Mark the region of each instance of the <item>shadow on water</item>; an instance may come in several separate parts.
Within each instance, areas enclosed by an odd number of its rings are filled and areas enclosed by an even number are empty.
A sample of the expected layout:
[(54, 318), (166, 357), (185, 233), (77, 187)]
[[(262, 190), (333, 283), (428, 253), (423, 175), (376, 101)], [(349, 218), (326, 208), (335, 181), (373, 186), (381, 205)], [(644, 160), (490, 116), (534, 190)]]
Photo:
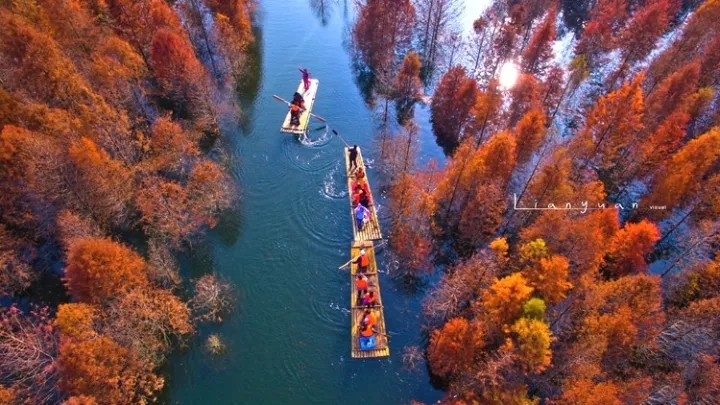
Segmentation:
[(214, 264), (214, 259), (212, 245), (209, 237), (190, 248), (184, 253), (180, 255), (179, 260), (181, 275), (188, 279), (196, 279), (213, 271)]
[(248, 47), (247, 66), (246, 74), (238, 78), (236, 92), (238, 95), (238, 100), (242, 108), (242, 113), (240, 119), (240, 126), (243, 133), (247, 134), (251, 132), (251, 126), (254, 121), (252, 116), (254, 103), (259, 93), (263, 74), (262, 68), (263, 64), (262, 54), (263, 40), (263, 32), (259, 26), (256, 26), (252, 29), (256, 40)]
[(214, 230), (222, 244), (229, 247), (234, 245), (238, 241), (242, 228), (241, 211), (239, 206), (235, 206), (234, 208), (227, 210), (222, 213)]

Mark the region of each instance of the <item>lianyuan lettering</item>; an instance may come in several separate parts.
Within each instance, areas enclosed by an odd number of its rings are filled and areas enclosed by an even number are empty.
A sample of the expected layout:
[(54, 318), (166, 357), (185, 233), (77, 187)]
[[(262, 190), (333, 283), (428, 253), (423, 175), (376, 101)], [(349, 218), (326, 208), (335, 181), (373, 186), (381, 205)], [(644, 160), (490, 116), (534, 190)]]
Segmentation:
[[(566, 202), (559, 204), (554, 203), (542, 204), (535, 202), (534, 206), (530, 207), (525, 207), (520, 205), (516, 194), (513, 194), (513, 209), (521, 211), (563, 210), (576, 210), (585, 213), (590, 210), (602, 210), (606, 209), (631, 210), (640, 209), (639, 204), (635, 202), (625, 205), (619, 203), (609, 204), (601, 202), (591, 204), (587, 201), (582, 201), (578, 204), (574, 204), (570, 202)], [(648, 208), (652, 210), (662, 210), (666, 209), (666, 206), (657, 206), (653, 205)]]

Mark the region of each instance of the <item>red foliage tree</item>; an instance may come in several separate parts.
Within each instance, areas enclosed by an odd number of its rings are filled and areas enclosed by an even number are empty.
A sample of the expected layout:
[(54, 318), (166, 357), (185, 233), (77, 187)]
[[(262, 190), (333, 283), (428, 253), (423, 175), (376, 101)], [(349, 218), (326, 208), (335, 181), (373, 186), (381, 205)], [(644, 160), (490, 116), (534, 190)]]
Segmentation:
[(522, 68), (524, 72), (538, 76), (543, 75), (547, 67), (548, 62), (552, 56), (552, 43), (555, 39), (556, 32), (555, 25), (555, 21), (557, 17), (557, 10), (553, 8), (547, 12), (545, 19), (542, 23), (536, 30), (528, 45), (522, 55)]
[(507, 111), (508, 121), (508, 126), (515, 126), (522, 116), (532, 109), (540, 107), (540, 83), (534, 75), (530, 74), (521, 74), (515, 86), (510, 91), (512, 101)]
[(645, 220), (638, 223), (628, 223), (611, 239), (608, 251), (610, 263), (608, 266), (610, 272), (616, 275), (623, 275), (645, 271), (647, 267), (644, 256), (651, 252), (655, 244), (660, 238), (660, 231), (656, 225)]
[(643, 7), (635, 12), (632, 18), (625, 28), (619, 33), (617, 42), (621, 49), (621, 55), (622, 61), (618, 70), (611, 77), (611, 88), (619, 80), (624, 79), (625, 71), (633, 64), (645, 58), (652, 50), (658, 37), (664, 33), (675, 10), (670, 10), (670, 0), (656, 0), (658, 1), (649, 2)]
[(405, 54), (410, 42), (412, 28), (415, 16), (415, 8), (409, 0), (394, 1), (388, 0), (370, 0), (360, 7), (358, 19), (352, 30), (353, 39), (362, 58), (371, 70), (379, 72), (392, 66), (395, 62), (397, 54)]
[(596, 3), (591, 12), (592, 19), (586, 24), (581, 38), (576, 47), (576, 53), (584, 55), (587, 59), (589, 66), (595, 66), (598, 54), (611, 50), (614, 44), (614, 36), (620, 28), (627, 15), (625, 0), (601, 0)]
[(440, 80), (434, 95), (431, 107), (431, 123), (439, 144), (448, 152), (452, 153), (459, 144), (461, 135), (472, 117), (471, 110), (476, 103), (479, 90), (476, 81), (467, 76), (466, 70), (460, 66), (455, 66), (450, 69)]

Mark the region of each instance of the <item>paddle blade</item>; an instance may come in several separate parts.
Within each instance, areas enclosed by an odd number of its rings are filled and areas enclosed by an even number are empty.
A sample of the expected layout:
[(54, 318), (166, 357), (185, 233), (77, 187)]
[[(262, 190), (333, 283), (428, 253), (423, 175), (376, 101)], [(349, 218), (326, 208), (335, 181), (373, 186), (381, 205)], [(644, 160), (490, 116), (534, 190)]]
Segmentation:
[(333, 129), (332, 131), (334, 135), (339, 135), (337, 131)]
[(326, 128), (326, 125), (324, 125), (315, 129), (313, 130), (316, 131), (320, 131)]

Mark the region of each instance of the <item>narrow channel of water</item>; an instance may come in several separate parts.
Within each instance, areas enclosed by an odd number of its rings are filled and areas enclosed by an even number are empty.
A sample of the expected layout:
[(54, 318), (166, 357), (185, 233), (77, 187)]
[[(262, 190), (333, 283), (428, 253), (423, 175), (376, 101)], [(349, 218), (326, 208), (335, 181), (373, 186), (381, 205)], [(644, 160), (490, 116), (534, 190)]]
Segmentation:
[[(238, 212), (226, 216), (207, 241), (183, 266), (193, 277), (212, 270), (234, 282), (239, 292), (238, 310), (221, 325), (203, 326), (188, 348), (172, 358), (168, 367), (168, 402), (174, 404), (407, 404), (412, 399), (433, 403), (442, 395), (431, 387), (424, 367), (413, 373), (403, 370), (402, 355), (404, 346), (421, 343), (421, 294), (409, 292), (397, 281), (385, 274), (380, 276), (388, 331), (392, 334), (390, 358), (370, 360), (350, 359), (349, 275), (336, 267), (347, 261), (352, 234), (341, 141), (325, 129), (311, 132), (309, 142), (302, 143), (278, 130), (287, 108), (272, 98), (273, 93), (289, 99), (300, 78), (297, 66), (307, 67), (321, 82), (313, 111), (327, 119), (346, 141), (360, 145), (368, 162), (375, 161), (373, 118), (354, 80), (350, 57), (343, 46), (352, 12), (352, 1), (262, 0), (260, 18), (260, 75), (257, 94), (249, 103), (243, 126), (228, 136), (231, 170), (243, 194)], [(429, 130), (427, 109), (418, 108), (415, 116), (422, 128), (420, 164), (442, 156)], [(202, 347), (209, 333), (218, 333), (229, 349), (222, 357), (211, 358)], [(369, 177), (374, 189), (379, 182), (378, 168), (370, 164)], [(376, 195), (380, 216), (387, 218), (387, 201)], [(381, 265), (386, 261), (384, 252), (379, 255)]]

